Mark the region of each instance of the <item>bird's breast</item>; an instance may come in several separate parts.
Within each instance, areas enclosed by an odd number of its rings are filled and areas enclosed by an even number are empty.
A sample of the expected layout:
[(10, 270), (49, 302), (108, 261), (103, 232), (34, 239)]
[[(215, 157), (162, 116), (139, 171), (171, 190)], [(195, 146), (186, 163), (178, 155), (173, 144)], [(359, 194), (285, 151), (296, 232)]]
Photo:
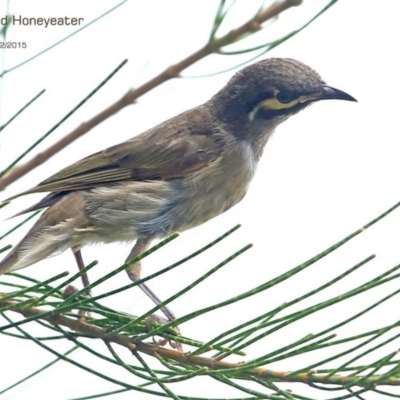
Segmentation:
[(182, 184), (183, 190), (186, 194), (182, 197), (182, 201), (177, 210), (179, 215), (173, 230), (182, 231), (201, 224), (213, 218), (227, 210), (242, 200), (247, 191), (250, 181), (254, 175), (256, 164), (254, 160), (253, 151), (251, 145), (245, 141), (237, 141), (229, 146), (222, 155), (222, 156), (207, 167), (186, 178)]

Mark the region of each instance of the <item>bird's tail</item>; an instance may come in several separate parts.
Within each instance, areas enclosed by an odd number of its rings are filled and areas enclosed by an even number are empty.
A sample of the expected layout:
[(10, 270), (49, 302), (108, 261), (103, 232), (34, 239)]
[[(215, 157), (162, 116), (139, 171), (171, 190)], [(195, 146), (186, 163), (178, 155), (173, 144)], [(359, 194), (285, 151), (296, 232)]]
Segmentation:
[(14, 250), (12, 250), (0, 263), (0, 275), (7, 272), (12, 270), (12, 266), (16, 264), (18, 261), (18, 256), (16, 251)]
[(76, 228), (82, 227), (81, 223), (82, 213), (79, 213), (79, 208), (83, 203), (83, 198), (79, 193), (73, 192), (59, 199), (44, 212), (36, 223), (21, 241), (0, 263), (0, 274), (17, 270), (33, 264), (41, 260), (60, 253), (74, 245), (73, 237), (77, 235)]
[(10, 252), (0, 263), (0, 275), (7, 272), (11, 272), (28, 266), (59, 252), (59, 243), (55, 243), (49, 236), (50, 240), (46, 240), (47, 235), (46, 232), (46, 227), (43, 231), (42, 222), (43, 215), (28, 233)]

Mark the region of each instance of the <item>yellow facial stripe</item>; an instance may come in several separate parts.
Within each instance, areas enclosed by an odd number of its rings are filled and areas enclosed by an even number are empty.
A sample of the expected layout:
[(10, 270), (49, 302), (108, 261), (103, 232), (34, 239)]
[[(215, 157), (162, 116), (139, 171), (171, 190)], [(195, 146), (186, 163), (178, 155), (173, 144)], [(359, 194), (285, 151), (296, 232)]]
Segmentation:
[(300, 100), (299, 98), (295, 99), (290, 102), (286, 103), (281, 103), (278, 99), (274, 98), (270, 98), (263, 101), (258, 104), (257, 109), (260, 109), (265, 108), (271, 110), (275, 110), (288, 109), (298, 104)]

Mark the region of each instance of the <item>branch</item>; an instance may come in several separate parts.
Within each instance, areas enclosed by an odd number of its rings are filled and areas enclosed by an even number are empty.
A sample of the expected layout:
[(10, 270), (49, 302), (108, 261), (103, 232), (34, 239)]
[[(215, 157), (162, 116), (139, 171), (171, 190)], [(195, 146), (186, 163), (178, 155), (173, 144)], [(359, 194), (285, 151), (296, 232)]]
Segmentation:
[[(369, 389), (373, 389), (379, 385), (400, 386), (400, 378), (383, 378), (379, 375), (362, 376), (350, 373), (346, 376), (342, 375), (332, 375), (328, 373), (320, 374), (315, 371), (311, 371), (304, 373), (296, 373), (285, 371), (276, 371), (260, 367), (246, 369), (246, 362), (234, 363), (223, 361), (217, 359), (194, 355), (162, 347), (152, 344), (141, 342), (135, 342), (135, 338), (131, 338), (125, 335), (117, 334), (110, 337), (107, 330), (88, 323), (80, 319), (75, 319), (59, 315), (55, 315), (48, 317), (41, 318), (55, 326), (62, 326), (67, 327), (73, 331), (86, 334), (102, 340), (106, 340), (117, 344), (128, 349), (132, 352), (140, 352), (156, 358), (162, 358), (176, 361), (182, 365), (188, 365), (200, 367), (209, 369), (208, 374), (213, 375), (215, 371), (221, 371), (235, 373), (235, 378), (246, 379), (256, 378), (266, 381), (295, 382), (307, 384), (320, 384), (346, 386), (357, 386)], [(0, 296), (0, 307), (16, 307), (10, 311), (16, 312), (26, 317), (40, 316), (46, 311), (35, 307), (18, 309), (19, 303), (13, 300), (2, 300)]]

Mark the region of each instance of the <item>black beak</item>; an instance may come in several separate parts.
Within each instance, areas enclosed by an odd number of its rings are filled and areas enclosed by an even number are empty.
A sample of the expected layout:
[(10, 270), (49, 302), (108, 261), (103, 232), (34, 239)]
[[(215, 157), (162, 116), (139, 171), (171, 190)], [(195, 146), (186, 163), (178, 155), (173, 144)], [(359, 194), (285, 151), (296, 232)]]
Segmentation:
[(332, 99), (351, 101), (358, 102), (355, 98), (345, 92), (338, 89), (333, 88), (329, 86), (323, 86), (313, 93), (308, 94), (300, 97), (300, 103), (306, 103), (304, 102)]

